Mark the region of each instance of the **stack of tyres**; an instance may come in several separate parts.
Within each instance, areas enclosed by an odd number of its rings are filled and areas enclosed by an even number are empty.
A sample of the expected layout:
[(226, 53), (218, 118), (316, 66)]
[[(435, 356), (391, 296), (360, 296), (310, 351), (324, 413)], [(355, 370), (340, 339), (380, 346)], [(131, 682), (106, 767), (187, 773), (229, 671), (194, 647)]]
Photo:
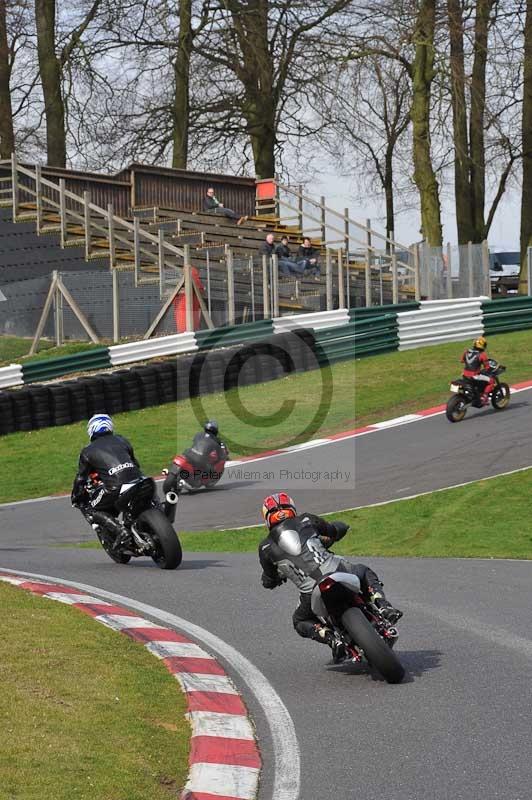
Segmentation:
[(15, 431), (15, 421), (13, 399), (11, 392), (0, 392), (0, 435), (8, 434)]
[(31, 402), (31, 397), (29, 388), (23, 388), (13, 393), (13, 403), (14, 429), (17, 431), (28, 431), (33, 429)]
[(206, 351), (207, 358), (206, 369), (204, 369), (205, 375), (202, 375), (202, 379), (200, 385), (202, 393), (212, 392), (211, 393), (223, 391), (223, 386), (226, 363), (225, 359), (221, 355), (215, 351)]
[(176, 379), (176, 399), (179, 400), (188, 398), (190, 396), (191, 368), (195, 358), (194, 356), (186, 356), (177, 360)]
[(123, 407), (124, 411), (137, 410), (141, 408), (141, 394), (139, 381), (134, 370), (118, 370), (115, 374), (120, 376), (122, 388)]
[(319, 365), (316, 355), (316, 343), (313, 331), (301, 328), (293, 331), (288, 335), (293, 337), (293, 345), (292, 354), (297, 371), (304, 371), (317, 368)]
[(104, 385), (101, 377), (97, 376), (91, 376), (79, 380), (79, 383), (84, 386), (87, 403), (87, 413), (90, 418), (94, 414), (105, 411), (105, 404)]
[(141, 407), (146, 407), (158, 405), (160, 401), (159, 398), (157, 378), (157, 374), (155, 368), (152, 366), (143, 366), (136, 369), (137, 376), (139, 381), (141, 402)]
[(177, 390), (176, 386), (177, 376), (176, 361), (166, 361), (154, 364), (158, 390), (159, 402), (163, 404), (172, 402), (176, 400)]
[(33, 428), (38, 429), (49, 427), (52, 422), (50, 396), (49, 388), (45, 385), (33, 384), (29, 389), (30, 395), (31, 413)]
[(84, 385), (79, 381), (74, 380), (64, 382), (64, 386), (68, 387), (68, 390), (70, 394), (70, 404), (71, 408), (72, 422), (75, 422), (88, 419), (88, 411), (87, 398)]
[(49, 390), (50, 394), (51, 424), (55, 426), (60, 426), (72, 423), (71, 396), (69, 386), (62, 382), (50, 384)]
[(106, 412), (111, 415), (122, 412), (123, 410), (122, 383), (119, 375), (115, 373), (110, 373), (101, 376), (103, 386), (104, 402), (104, 407)]

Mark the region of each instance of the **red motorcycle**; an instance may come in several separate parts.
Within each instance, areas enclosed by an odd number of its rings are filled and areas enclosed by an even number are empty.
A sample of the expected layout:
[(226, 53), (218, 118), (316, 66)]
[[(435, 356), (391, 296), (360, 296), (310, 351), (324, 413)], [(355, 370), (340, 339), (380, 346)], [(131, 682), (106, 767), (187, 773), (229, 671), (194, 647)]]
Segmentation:
[(203, 488), (207, 489), (212, 487), (218, 483), (223, 474), (228, 455), (221, 458), (218, 452), (214, 449), (208, 455), (204, 466), (194, 466), (184, 454), (175, 456), (169, 470), (162, 470), (166, 476), (163, 486), (164, 493), (175, 492), (178, 496), (185, 488), (190, 492), (194, 492)]

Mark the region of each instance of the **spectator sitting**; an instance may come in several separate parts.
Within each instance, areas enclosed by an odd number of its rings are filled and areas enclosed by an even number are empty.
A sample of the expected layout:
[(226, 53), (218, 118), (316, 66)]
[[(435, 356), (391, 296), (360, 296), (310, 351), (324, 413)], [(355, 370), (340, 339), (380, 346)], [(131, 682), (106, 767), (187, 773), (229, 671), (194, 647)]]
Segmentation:
[(298, 262), (303, 263), (308, 271), (317, 276), (320, 276), (320, 267), (318, 259), (318, 250), (312, 246), (311, 241), (309, 237), (304, 237), (303, 244), (299, 247), (298, 254)]
[(278, 263), (281, 274), (286, 275), (301, 275), (304, 271), (305, 267), (290, 256), (290, 250), (288, 244), (288, 236), (281, 236), (281, 243), (275, 246), (274, 250), (275, 254), (278, 258)]
[(211, 186), (207, 190), (203, 203), (203, 211), (206, 212), (218, 214), (222, 214), (230, 219), (237, 220), (237, 225), (240, 225), (247, 220), (248, 216), (241, 216), (231, 209), (225, 208), (221, 202), (215, 197), (214, 190)]

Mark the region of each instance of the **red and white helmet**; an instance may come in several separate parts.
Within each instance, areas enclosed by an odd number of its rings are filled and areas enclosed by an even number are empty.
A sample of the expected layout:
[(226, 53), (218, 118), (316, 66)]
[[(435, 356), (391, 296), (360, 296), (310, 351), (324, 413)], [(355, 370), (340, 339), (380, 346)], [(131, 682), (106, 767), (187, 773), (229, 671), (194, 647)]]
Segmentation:
[(281, 521), (295, 517), (297, 513), (293, 499), (286, 492), (280, 492), (269, 496), (264, 499), (262, 507), (262, 513), (266, 526), (270, 529)]

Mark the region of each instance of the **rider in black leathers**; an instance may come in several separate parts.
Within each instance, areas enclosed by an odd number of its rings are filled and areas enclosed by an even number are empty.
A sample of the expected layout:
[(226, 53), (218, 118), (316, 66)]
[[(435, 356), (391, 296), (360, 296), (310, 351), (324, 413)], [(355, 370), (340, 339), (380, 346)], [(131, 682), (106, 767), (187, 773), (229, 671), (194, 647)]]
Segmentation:
[(340, 661), (344, 656), (343, 645), (339, 643), (331, 630), (320, 622), (311, 610), (311, 594), (316, 583), (328, 574), (339, 571), (355, 574), (360, 580), (363, 596), (375, 604), (385, 618), (394, 625), (403, 614), (392, 606), (384, 595), (383, 584), (372, 569), (362, 564), (353, 564), (330, 552), (329, 548), (344, 537), (349, 526), (339, 521), (330, 523), (318, 516), (308, 513), (297, 515), (293, 500), (285, 493), (281, 492), (264, 499), (263, 515), (270, 534), (259, 544), (259, 559), (263, 569), (262, 583), (265, 588), (274, 589), (289, 578), (300, 591), (300, 602), (293, 615), (293, 626), (300, 636), (329, 644), (333, 652), (334, 661)]
[[(210, 420), (204, 424), (204, 430), (195, 435), (191, 447), (184, 451), (183, 455), (199, 473), (211, 473), (216, 462), (228, 460), (228, 449), (218, 435), (218, 423), (214, 420)], [(163, 485), (163, 493), (175, 491), (180, 469), (173, 461), (168, 468), (168, 473)]]
[(123, 530), (116, 519), (118, 512), (115, 505), (122, 485), (144, 477), (129, 440), (113, 433), (113, 422), (107, 414), (97, 414), (90, 418), (87, 426), (90, 442), (80, 453), (78, 471), (74, 481), (71, 496), (72, 506), (78, 507), (91, 524), (99, 524), (118, 535)]

